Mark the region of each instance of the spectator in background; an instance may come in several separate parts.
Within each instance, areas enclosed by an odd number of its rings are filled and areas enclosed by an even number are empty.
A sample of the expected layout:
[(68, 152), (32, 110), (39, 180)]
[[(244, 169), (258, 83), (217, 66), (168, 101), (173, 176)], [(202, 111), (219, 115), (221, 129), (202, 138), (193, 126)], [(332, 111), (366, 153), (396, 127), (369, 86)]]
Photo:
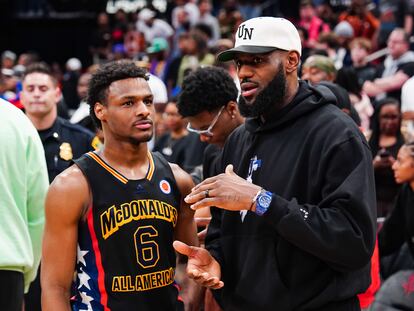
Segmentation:
[[(327, 54), (327, 56), (335, 62), (336, 59), (338, 59), (338, 51), (341, 47), (338, 37), (334, 32), (330, 32), (328, 33), (324, 33), (319, 36), (317, 44), (315, 46), (317, 53), (313, 53), (315, 54), (319, 54), (323, 55)], [(323, 52), (324, 54), (320, 53), (319, 51)]]
[(66, 70), (63, 75), (62, 82), (62, 94), (69, 113), (69, 118), (79, 106), (80, 97), (78, 97), (77, 90), (78, 81), (81, 74), (82, 68), (82, 64), (80, 60), (76, 58), (69, 58), (66, 63)]
[(189, 19), (188, 14), (184, 8), (183, 7), (179, 7), (177, 13), (177, 20), (178, 24), (175, 28), (174, 27), (175, 31), (173, 38), (173, 42), (172, 49), (170, 56), (173, 59), (179, 56), (181, 56), (180, 39), (186, 34), (190, 31), (191, 27)]
[(9, 50), (7, 50), (3, 52), (1, 56), (1, 69), (5, 68), (7, 69), (11, 69), (14, 67), (16, 60), (17, 57), (15, 53)]
[(92, 146), (94, 149), (98, 149), (102, 146), (103, 138), (102, 132), (96, 125), (93, 121), (90, 115), (90, 108), (87, 102), (87, 94), (88, 86), (91, 76), (91, 72), (86, 72), (79, 77), (77, 88), (77, 93), (80, 100), (79, 106), (77, 110), (73, 114), (70, 120), (71, 124), (77, 124), (89, 130), (97, 135), (92, 142)]
[(330, 58), (320, 55), (310, 55), (305, 61), (302, 66), (302, 80), (309, 80), (312, 84), (316, 84), (322, 81), (328, 81), (332, 82), (335, 80), (337, 71), (333, 62)]
[(305, 45), (310, 48), (314, 48), (319, 37), (321, 33), (326, 33), (330, 31), (329, 25), (325, 23), (318, 17), (316, 13), (315, 8), (311, 0), (301, 0), (300, 5), (300, 18), (298, 26), (303, 27), (308, 33), (308, 39)]
[[(21, 102), (25, 109), (26, 114), (32, 122), (38, 132), (45, 150), (45, 155), (49, 179), (51, 183), (56, 176), (71, 165), (72, 160), (93, 149), (92, 144), (94, 136), (90, 131), (61, 118), (57, 114), (57, 105), (61, 97), (61, 92), (57, 82), (51, 72), (50, 68), (44, 63), (35, 63), (28, 67), (22, 81), (23, 88), (21, 94)], [(26, 309), (35, 311), (40, 310), (40, 283), (38, 277), (32, 285), (26, 298)]]
[(128, 30), (129, 22), (129, 18), (126, 12), (122, 9), (118, 9), (115, 14), (114, 17), (113, 27), (112, 32), (112, 38), (114, 43), (122, 43), (126, 34)]
[(312, 55), (304, 62), (302, 70), (302, 79), (309, 80), (312, 85), (320, 85), (322, 84), (327, 87), (333, 94), (336, 99), (332, 102), (339, 108), (353, 119), (355, 123), (359, 126), (361, 121), (357, 112), (351, 103), (349, 95), (344, 88), (334, 83), (336, 79), (337, 71), (332, 60), (326, 56), (320, 55)]
[(343, 21), (335, 25), (334, 32), (337, 37), (339, 44), (339, 46), (336, 52), (335, 58), (334, 60), (335, 66), (338, 70), (345, 66), (350, 66), (352, 63), (352, 61), (349, 49), (349, 44), (351, 40), (352, 40), (354, 36), (354, 32), (352, 27), (347, 21)]
[(259, 0), (239, 0), (238, 3), (238, 9), (242, 15), (243, 19), (244, 20), (245, 20), (257, 17), (262, 15), (262, 7), (261, 5), (263, 1)]
[(164, 81), (166, 81), (166, 71), (167, 73), (169, 63), (168, 60), (169, 45), (167, 39), (160, 37), (154, 39), (151, 44), (146, 51), (149, 57), (150, 67), (149, 72)]
[[(329, 25), (329, 28), (332, 29), (335, 27), (338, 22), (338, 15), (334, 12), (332, 7), (330, 3), (330, 1), (320, 1), (316, 6), (316, 11), (319, 18)], [(312, 2), (315, 3), (315, 1)]]
[(403, 124), (402, 129), (404, 129), (403, 135), (404, 135), (407, 141), (414, 141), (414, 76), (404, 83), (401, 93), (401, 104), (402, 122)]
[(138, 14), (138, 19), (136, 23), (136, 29), (143, 34), (147, 45), (150, 45), (154, 38), (160, 37), (164, 38), (169, 42), (174, 34), (174, 29), (165, 21), (156, 17), (156, 12), (155, 12), (148, 8), (143, 8)]
[(108, 14), (104, 12), (100, 12), (97, 17), (97, 28), (93, 31), (92, 36), (90, 51), (93, 57), (93, 61), (96, 65), (103, 61), (107, 60), (109, 55), (111, 51), (112, 41), (112, 32), (109, 20)]
[(199, 66), (204, 65), (213, 65), (215, 61), (214, 55), (208, 52), (207, 40), (206, 36), (202, 33), (198, 31), (192, 31), (189, 35), (187, 50), (188, 54), (183, 56), (179, 68), (178, 67), (177, 85), (181, 86), (183, 79), (187, 73), (198, 68)]
[[(165, 108), (168, 101), (168, 95), (167, 88), (164, 82), (160, 78), (150, 73), (149, 74), (148, 84), (150, 88), (153, 95), (153, 101), (155, 109), (155, 120), (162, 120), (161, 116)], [(147, 57), (143, 57), (143, 58), (136, 62), (136, 66), (146, 68), (148, 72), (150, 65)], [(151, 139), (148, 143), (148, 147), (151, 151), (154, 148), (155, 141), (158, 137), (154, 134)], [(157, 127), (157, 123), (155, 126)]]
[(176, 164), (189, 173), (193, 171), (196, 166), (202, 164), (202, 160), (204, 149), (206, 145), (205, 143), (201, 143), (196, 134), (188, 131), (187, 128), (187, 123), (179, 113), (176, 105), (176, 101), (172, 100), (167, 105), (163, 114), (164, 122), (169, 132), (158, 138), (153, 149), (155, 151), (159, 151), (170, 162)]
[(369, 80), (373, 80), (376, 74), (376, 67), (370, 63), (367, 62), (366, 57), (370, 54), (372, 50), (372, 46), (369, 40), (361, 37), (358, 37), (351, 41), (350, 46), (350, 50), (352, 62), (352, 66), (355, 70), (358, 78), (358, 83), (362, 86), (365, 81)]
[[(414, 259), (414, 242), (412, 238), (414, 235), (414, 215), (413, 211), (414, 193), (414, 143), (406, 143), (399, 150), (397, 158), (392, 167), (396, 182), (402, 185), (396, 201), (395, 207), (385, 221), (378, 235), (380, 255), (385, 256), (397, 252), (403, 244), (407, 244), (409, 251), (407, 255), (411, 257), (411, 263)], [(413, 310), (414, 302), (414, 293), (413, 288), (414, 272), (412, 268), (409, 270), (400, 271), (388, 278), (382, 286), (371, 309), (372, 311), (391, 310)]]
[(35, 279), (41, 256), (41, 244), (44, 222), (44, 201), (48, 185), (47, 172), (43, 148), (36, 130), (24, 114), (11, 104), (0, 99), (0, 121), (1, 125), (0, 138), (0, 210), (1, 214), (0, 239), (1, 254), (0, 259), (0, 309), (10, 311), (21, 311), (25, 292), (27, 292), (31, 283)]
[(40, 58), (37, 52), (33, 51), (27, 51), (27, 52), (20, 54), (17, 61), (17, 65), (21, 65), (25, 67), (25, 68), (33, 63), (38, 62)]
[(190, 27), (194, 26), (195, 24), (199, 22), (200, 14), (199, 8), (195, 2), (196, 1), (190, 0), (174, 0), (175, 4), (175, 7), (172, 12), (171, 16), (172, 20), (171, 22), (173, 27), (176, 29), (179, 27), (178, 15), (176, 14), (183, 9), (186, 13), (187, 14)]
[(404, 143), (404, 139), (400, 131), (401, 119), (399, 104), (398, 100), (391, 98), (386, 98), (377, 105), (372, 120), (372, 133), (369, 142), (372, 154), (375, 176), (377, 203), (377, 217), (386, 217), (393, 207), (395, 199), (399, 189), (399, 185), (395, 182), (392, 169), (394, 163), (399, 149)]
[(127, 31), (124, 37), (124, 42), (125, 52), (128, 58), (132, 59), (136, 59), (139, 55), (139, 54), (145, 50), (145, 39), (143, 34), (137, 31), (135, 25), (133, 24), (129, 24), (127, 28)]
[(168, 91), (169, 97), (174, 97), (178, 94), (179, 90), (178, 83), (178, 75), (180, 66), (183, 59), (185, 55), (189, 54), (189, 45), (190, 37), (189, 33), (186, 32), (181, 34), (178, 38), (177, 46), (178, 50), (177, 56), (173, 56), (168, 67), (166, 74), (166, 83)]
[(124, 44), (122, 43), (117, 43), (112, 46), (112, 52), (109, 56), (108, 59), (113, 60), (119, 60), (123, 59), (127, 56)]
[(310, 55), (312, 51), (312, 49), (307, 46), (307, 42), (309, 37), (308, 32), (304, 27), (298, 26), (297, 28), (301, 39), (302, 49), (301, 61), (304, 62)]
[(377, 34), (380, 24), (379, 20), (367, 9), (367, 0), (352, 0), (349, 8), (344, 12), (340, 14), (338, 20), (341, 21), (346, 21), (352, 26), (355, 37), (362, 37), (367, 39), (372, 42), (375, 42), (377, 38)]
[(378, 45), (381, 49), (386, 43), (387, 39), (395, 28), (402, 28), (406, 32), (408, 36), (412, 34), (413, 20), (413, 15), (412, 6), (409, 0), (379, 0), (378, 4), (380, 25), (378, 39)]
[[(239, 78), (238, 80), (236, 65), (232, 62), (222, 62), (216, 61), (214, 65), (214, 66), (222, 68), (226, 70), (230, 75), (233, 79), (239, 91), (240, 91), (240, 87)], [(212, 51), (216, 56), (221, 52), (228, 49), (232, 48), (233, 44), (233, 41), (229, 39), (220, 39)]]
[(213, 47), (216, 43), (221, 37), (220, 28), (219, 23), (217, 18), (211, 14), (212, 9), (211, 0), (199, 0), (198, 2), (198, 6), (200, 14), (200, 18), (199, 18), (198, 22), (207, 25), (211, 30), (211, 38), (208, 43), (208, 47)]
[(375, 97), (378, 101), (387, 96), (396, 98), (396, 99), (400, 100), (401, 88), (406, 81), (412, 76), (414, 75), (414, 52), (409, 50), (410, 44), (408, 35), (402, 28), (396, 28), (391, 33), (387, 42), (389, 53), (379, 71), (378, 78), (373, 81), (366, 81), (363, 86), (363, 90), (371, 97)]
[(225, 0), (225, 1), (220, 10), (218, 16), (220, 27), (221, 37), (224, 38), (233, 39), (233, 35), (236, 31), (238, 27), (242, 22), (243, 18), (241, 14), (237, 8), (237, 0)]
[(351, 103), (357, 112), (361, 121), (361, 129), (366, 137), (368, 137), (370, 130), (370, 119), (374, 111), (374, 109), (368, 96), (362, 91), (362, 85), (358, 82), (358, 78), (354, 68), (352, 67), (345, 67), (340, 69), (337, 73), (335, 81), (338, 85), (342, 87), (348, 92)]
[(17, 104), (18, 98), (18, 91), (19, 91), (17, 87), (20, 80), (18, 76), (14, 70), (13, 69), (3, 68), (0, 73), (3, 83), (3, 87), (4, 87), (1, 92), (0, 97), (14, 104)]

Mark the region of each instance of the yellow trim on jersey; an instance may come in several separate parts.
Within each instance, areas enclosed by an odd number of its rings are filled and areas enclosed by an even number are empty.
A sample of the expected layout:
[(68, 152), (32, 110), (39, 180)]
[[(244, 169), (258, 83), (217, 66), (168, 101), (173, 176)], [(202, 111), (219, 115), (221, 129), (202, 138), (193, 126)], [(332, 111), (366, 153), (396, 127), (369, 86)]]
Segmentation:
[(87, 155), (89, 156), (93, 159), (105, 169), (109, 172), (116, 178), (124, 184), (127, 184), (128, 180), (112, 168), (105, 163), (99, 156), (92, 152), (88, 152)]
[[(120, 181), (125, 184), (128, 182), (128, 179), (123, 176), (104, 162), (98, 155), (93, 152), (88, 152), (87, 155), (91, 157), (93, 159), (104, 168)], [(151, 153), (149, 151), (147, 155), (148, 156), (149, 164), (149, 168), (146, 177), (149, 181), (152, 179), (155, 170), (155, 166), (153, 158)]]
[(149, 169), (147, 175), (147, 177), (146, 177), (149, 181), (151, 180), (154, 173), (155, 167), (153, 158), (151, 152), (148, 152), (149, 165)]

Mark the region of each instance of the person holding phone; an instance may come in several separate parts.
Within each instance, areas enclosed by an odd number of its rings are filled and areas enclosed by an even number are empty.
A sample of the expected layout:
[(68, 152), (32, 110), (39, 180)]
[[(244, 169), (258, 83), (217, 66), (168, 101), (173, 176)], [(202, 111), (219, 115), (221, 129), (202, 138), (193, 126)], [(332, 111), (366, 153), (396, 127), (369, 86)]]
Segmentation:
[(400, 130), (401, 122), (401, 116), (398, 99), (390, 98), (386, 98), (378, 105), (373, 115), (372, 132), (369, 142), (372, 152), (375, 175), (377, 203), (377, 217), (386, 217), (393, 207), (394, 201), (400, 186), (395, 182), (393, 175), (392, 166), (395, 161), (399, 149), (405, 142)]

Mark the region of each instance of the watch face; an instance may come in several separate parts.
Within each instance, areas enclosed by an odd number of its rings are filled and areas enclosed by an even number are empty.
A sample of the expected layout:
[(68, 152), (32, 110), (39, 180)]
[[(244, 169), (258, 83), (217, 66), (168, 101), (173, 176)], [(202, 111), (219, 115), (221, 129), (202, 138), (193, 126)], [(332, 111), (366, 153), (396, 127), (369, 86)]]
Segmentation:
[(272, 197), (266, 194), (262, 194), (264, 195), (259, 196), (258, 202), (260, 206), (264, 208), (268, 208), (270, 205)]

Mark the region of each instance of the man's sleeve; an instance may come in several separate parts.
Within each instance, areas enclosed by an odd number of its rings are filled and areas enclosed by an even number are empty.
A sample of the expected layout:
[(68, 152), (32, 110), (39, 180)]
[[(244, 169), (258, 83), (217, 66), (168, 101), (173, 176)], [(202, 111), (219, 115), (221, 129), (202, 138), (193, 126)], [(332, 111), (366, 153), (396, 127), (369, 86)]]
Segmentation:
[(320, 176), (314, 178), (322, 182), (321, 191), (322, 201), (316, 205), (299, 202), (294, 198), (288, 200), (274, 193), (270, 208), (263, 216), (275, 229), (282, 237), (306, 252), (310, 253), (326, 262), (333, 268), (339, 271), (348, 271), (365, 266), (371, 258), (376, 238), (376, 211), (375, 186), (371, 156), (368, 146), (362, 142), (362, 138), (350, 138), (349, 140), (334, 146), (325, 154), (321, 154)]
[(403, 113), (409, 111), (414, 111), (414, 99), (413, 101), (414, 95), (414, 79), (410, 77), (403, 86), (401, 92), (401, 112)]
[(414, 62), (406, 62), (408, 63), (401, 64), (398, 69), (398, 71), (402, 71), (404, 73), (409, 77), (412, 77), (414, 74)]
[(25, 292), (27, 292), (31, 282), (35, 279), (41, 256), (41, 245), (44, 226), (44, 205), (46, 193), (49, 185), (46, 165), (44, 151), (42, 144), (35, 129), (33, 134), (30, 140), (29, 140), (26, 152), (27, 170), (27, 213), (28, 217), (27, 221), (31, 242), (33, 254), (33, 266), (24, 272), (25, 286)]

